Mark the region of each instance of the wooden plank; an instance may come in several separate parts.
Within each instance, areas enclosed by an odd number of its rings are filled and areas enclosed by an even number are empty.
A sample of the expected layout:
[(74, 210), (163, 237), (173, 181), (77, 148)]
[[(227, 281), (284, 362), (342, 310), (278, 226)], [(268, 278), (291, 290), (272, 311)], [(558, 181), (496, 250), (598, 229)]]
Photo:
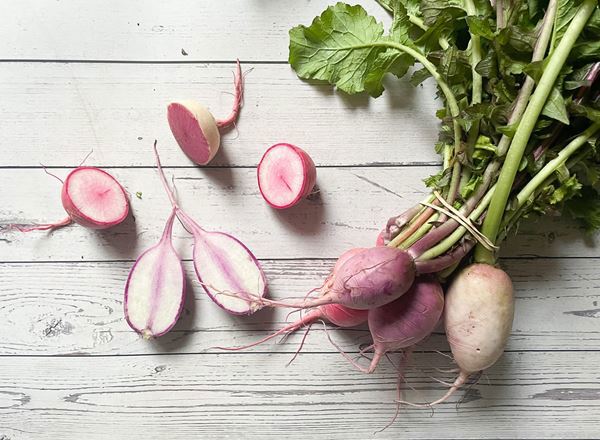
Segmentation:
[[(386, 362), (375, 375), (366, 375), (355, 370), (338, 354), (301, 355), (289, 368), (284, 367), (288, 356), (209, 355), (78, 358), (0, 358), (0, 434), (14, 440), (54, 440), (58, 438), (115, 439), (180, 438), (281, 438), (300, 439), (310, 437), (334, 439), (397, 438), (596, 438), (600, 409), (597, 365), (600, 360), (600, 352), (543, 353), (507, 353), (468, 394), (457, 410), (458, 395), (451, 403), (437, 407), (433, 416), (428, 409), (403, 409), (397, 422), (381, 434), (374, 437), (374, 432), (384, 427), (393, 416), (396, 381), (395, 370)], [(413, 368), (407, 371), (407, 379), (416, 392), (408, 391), (404, 397), (414, 401), (430, 400), (444, 393), (444, 386), (426, 377), (430, 375), (447, 380), (451, 378), (433, 369), (448, 367), (448, 359), (436, 354), (415, 353), (413, 357)]]
[[(154, 138), (159, 139), (165, 165), (193, 166), (174, 141), (166, 120), (166, 105), (175, 99), (196, 99), (211, 108), (217, 118), (229, 114), (231, 102), (233, 64), (168, 65), (108, 64), (0, 63), (0, 114), (1, 149), (0, 166), (76, 166), (93, 149), (89, 162), (99, 166), (152, 166), (154, 162), (150, 150)], [(318, 165), (411, 164), (417, 162), (439, 162), (434, 150), (438, 127), (435, 111), (439, 105), (432, 82), (416, 89), (405, 80), (388, 79), (390, 88), (383, 97), (375, 100), (363, 96), (349, 97), (333, 92), (330, 85), (302, 82), (287, 65), (246, 64), (243, 68), (254, 70), (246, 76), (245, 105), (236, 129), (223, 134), (222, 149), (210, 166), (255, 166), (268, 146), (278, 142), (294, 143), (306, 149)]]
[[(204, 61), (241, 59), (284, 62), (288, 56), (288, 29), (299, 24), (308, 24), (332, 2), (328, 0), (289, 0), (267, 1), (254, 0), (198, 1), (172, 0), (168, 2), (157, 0), (135, 0), (124, 2), (117, 0), (88, 0), (84, 9), (77, 0), (67, 0), (40, 3), (34, 0), (3, 0), (0, 4), (0, 16), (4, 19), (0, 30), (0, 59), (79, 60), (109, 60)], [(389, 17), (375, 2), (363, 1), (362, 5), (379, 19), (389, 23)]]
[[(284, 325), (288, 310), (264, 310), (251, 317), (231, 317), (211, 302), (194, 279), (187, 282), (190, 288), (185, 310), (176, 328), (153, 344), (142, 340), (124, 323), (122, 299), (123, 286), (132, 263), (115, 262), (111, 263), (0, 263), (0, 349), (0, 355), (61, 355), (68, 354), (91, 355), (109, 355), (165, 353), (195, 353), (205, 351), (215, 346), (234, 346), (253, 342)], [(513, 332), (508, 345), (509, 350), (567, 350), (596, 349), (600, 341), (599, 319), (600, 279), (597, 269), (598, 260), (562, 259), (510, 260), (504, 260), (504, 266), (514, 279), (517, 299), (516, 316)], [(263, 262), (269, 281), (271, 297), (303, 297), (308, 291), (322, 282), (334, 261), (328, 260), (303, 260), (281, 261), (268, 260)], [(370, 341), (368, 330), (364, 328), (332, 331), (332, 335), (347, 352), (356, 352), (359, 346)], [(333, 350), (325, 335), (321, 324), (316, 324), (302, 352), (329, 352)], [(280, 345), (274, 346), (276, 340), (252, 350), (251, 353), (265, 352), (294, 353), (304, 332), (300, 332)], [(444, 334), (438, 333), (419, 347), (426, 350), (448, 350)], [(193, 279), (193, 266), (189, 262), (185, 264), (188, 275)]]
[[(350, 247), (372, 245), (375, 237), (390, 215), (397, 214), (422, 199), (424, 188), (421, 179), (436, 171), (434, 167), (415, 167), (399, 168), (379, 167), (375, 168), (319, 168), (317, 181), (320, 189), (318, 196), (289, 210), (277, 211), (268, 207), (258, 192), (255, 169), (174, 169), (167, 173), (175, 175), (182, 206), (205, 227), (231, 233), (246, 243), (259, 258), (334, 258)], [(15, 231), (1, 233), (0, 261), (28, 261), (133, 260), (144, 249), (158, 240), (170, 208), (155, 171), (151, 169), (111, 169), (112, 173), (130, 193), (135, 221), (132, 217), (118, 227), (105, 231), (94, 231), (73, 225), (50, 234), (39, 232), (24, 234)], [(55, 221), (65, 216), (59, 200), (60, 184), (38, 169), (6, 169), (0, 172), (0, 188), (10, 188), (10, 197), (4, 201), (0, 210), (0, 223), (25, 223)], [(550, 219), (542, 224), (531, 223), (521, 228), (519, 236), (506, 249), (506, 256), (532, 255), (555, 256), (600, 256), (599, 248), (590, 246), (582, 247), (588, 238), (567, 220)], [(191, 240), (179, 226), (175, 232), (175, 242), (185, 258), (190, 256)], [(66, 176), (67, 170), (55, 170), (59, 176)], [(143, 193), (140, 200), (135, 195), (136, 191)]]

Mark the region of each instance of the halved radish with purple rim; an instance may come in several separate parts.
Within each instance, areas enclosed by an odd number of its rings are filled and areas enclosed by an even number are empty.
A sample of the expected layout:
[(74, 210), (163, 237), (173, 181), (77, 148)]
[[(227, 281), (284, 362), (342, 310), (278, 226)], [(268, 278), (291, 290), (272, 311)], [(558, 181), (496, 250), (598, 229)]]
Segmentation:
[(284, 209), (295, 205), (312, 191), (316, 181), (316, 167), (309, 155), (302, 149), (293, 145), (285, 143), (281, 143), (272, 146), (265, 152), (257, 168), (258, 183), (261, 194), (269, 205), (277, 209)]
[(19, 225), (12, 225), (8, 227), (24, 232), (28, 232), (36, 230), (51, 230), (68, 225), (73, 222), (85, 227), (93, 229), (107, 229), (117, 225), (125, 219), (129, 212), (129, 201), (124, 189), (115, 178), (108, 173), (98, 168), (85, 166), (81, 166), (71, 171), (63, 183), (61, 194), (61, 198), (63, 206), (68, 215), (65, 219), (52, 223), (27, 226)]
[(212, 114), (202, 105), (192, 100), (175, 101), (168, 105), (167, 116), (169, 125), (174, 137), (185, 154), (194, 162), (199, 165), (206, 165), (214, 158), (220, 146), (220, 136), (219, 129), (230, 126), (236, 121), (242, 104), (243, 92), (243, 77), (239, 60), (237, 60), (236, 71), (234, 80), (235, 94), (233, 107), (229, 117), (217, 121)]
[(183, 308), (186, 287), (184, 270), (180, 258), (172, 244), (172, 230), (176, 212), (174, 208), (168, 219), (161, 238), (159, 242), (144, 252), (136, 261), (129, 274), (125, 289), (124, 307), (126, 320), (130, 327), (147, 339), (158, 337), (168, 332), (176, 323)]

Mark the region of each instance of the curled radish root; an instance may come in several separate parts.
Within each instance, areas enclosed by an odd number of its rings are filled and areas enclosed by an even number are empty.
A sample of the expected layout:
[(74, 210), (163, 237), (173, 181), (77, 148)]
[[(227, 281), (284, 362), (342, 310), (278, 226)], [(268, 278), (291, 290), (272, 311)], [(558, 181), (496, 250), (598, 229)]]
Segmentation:
[(234, 102), (230, 115), (225, 119), (217, 120), (205, 107), (193, 100), (186, 100), (169, 103), (167, 110), (167, 117), (170, 128), (177, 142), (186, 155), (194, 162), (199, 165), (206, 165), (213, 159), (220, 147), (220, 129), (230, 126), (237, 120), (242, 103), (243, 95), (243, 77), (239, 60), (237, 60), (234, 82), (235, 91)]

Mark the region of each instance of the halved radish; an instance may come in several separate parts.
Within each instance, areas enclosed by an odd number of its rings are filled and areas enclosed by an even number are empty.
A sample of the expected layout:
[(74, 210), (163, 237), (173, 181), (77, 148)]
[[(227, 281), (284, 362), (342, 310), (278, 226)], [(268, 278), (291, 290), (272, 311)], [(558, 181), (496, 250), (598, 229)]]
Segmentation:
[(71, 171), (63, 183), (61, 194), (61, 198), (64, 209), (68, 213), (68, 217), (55, 223), (39, 224), (27, 226), (23, 225), (8, 225), (12, 229), (16, 229), (22, 232), (29, 232), (37, 230), (51, 230), (68, 225), (73, 222), (85, 227), (93, 229), (106, 229), (117, 225), (125, 219), (129, 212), (129, 201), (124, 189), (114, 177), (99, 168), (85, 166), (81, 166)]
[(214, 158), (220, 146), (220, 136), (219, 129), (232, 125), (236, 121), (242, 104), (243, 92), (243, 77), (240, 64), (238, 59), (234, 81), (235, 93), (233, 108), (229, 116), (221, 120), (216, 120), (209, 110), (197, 102), (190, 100), (177, 101), (169, 104), (167, 110), (167, 116), (169, 125), (174, 137), (185, 154), (194, 162), (199, 165), (206, 165)]
[(285, 143), (280, 143), (269, 148), (262, 157), (257, 169), (259, 189), (266, 202), (271, 206), (277, 209), (284, 209), (295, 205), (303, 198), (310, 194), (314, 187), (316, 180), (316, 167), (309, 155), (302, 149), (293, 145)]

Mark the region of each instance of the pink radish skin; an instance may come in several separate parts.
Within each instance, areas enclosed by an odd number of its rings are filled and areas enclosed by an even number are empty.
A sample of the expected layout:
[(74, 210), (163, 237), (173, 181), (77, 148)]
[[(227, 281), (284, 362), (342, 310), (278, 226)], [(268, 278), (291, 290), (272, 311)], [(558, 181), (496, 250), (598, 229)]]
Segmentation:
[(129, 274), (125, 289), (124, 307), (126, 321), (132, 329), (139, 333), (146, 339), (156, 338), (165, 334), (176, 324), (184, 305), (186, 287), (184, 270), (180, 259), (172, 244), (172, 229), (176, 213), (174, 209), (167, 221), (163, 234), (159, 242), (144, 252), (136, 261)]
[(214, 157), (220, 148), (220, 136), (219, 129), (232, 125), (238, 118), (243, 96), (243, 77), (240, 64), (238, 59), (234, 81), (235, 93), (234, 102), (231, 114), (225, 119), (216, 121), (214, 117), (203, 105), (191, 100), (186, 100), (174, 102), (168, 105), (167, 112), (168, 123), (175, 139), (186, 155), (195, 163), (199, 165), (207, 165)]
[(194, 239), (193, 259), (195, 271), (198, 279), (205, 291), (216, 304), (231, 314), (240, 315), (246, 315), (254, 313), (262, 307), (260, 303), (267, 291), (266, 278), (258, 260), (246, 246), (231, 235), (220, 232), (211, 232), (204, 229), (179, 207), (174, 195), (168, 184), (161, 165), (155, 143), (154, 147), (159, 175), (176, 214), (183, 225), (192, 235)]
[(452, 282), (446, 294), (446, 303), (444, 313), (445, 330), (455, 362), (460, 369), (460, 373), (446, 394), (439, 399), (424, 406), (428, 407), (444, 402), (474, 374), (489, 368), (501, 357), (512, 328), (514, 309), (513, 287), (509, 276), (501, 269), (485, 264), (472, 264), (461, 271)]
[(403, 295), (410, 287), (414, 280), (416, 271), (414, 262), (407, 252), (395, 248), (385, 247), (372, 247), (360, 251), (343, 262), (327, 281), (321, 297), (306, 300), (299, 302), (290, 302), (265, 299), (258, 301), (264, 305), (275, 307), (287, 307), (303, 309), (316, 307), (327, 304), (338, 304), (349, 308), (363, 310), (378, 307), (393, 301)]
[[(234, 351), (250, 348), (261, 344), (281, 334), (289, 334), (303, 327), (309, 326), (321, 319), (325, 319), (339, 327), (345, 328), (357, 326), (366, 322), (368, 310), (361, 310), (351, 309), (338, 304), (328, 304), (317, 307), (317, 309), (313, 310), (295, 322), (285, 326), (277, 331), (253, 343), (244, 346), (234, 347), (214, 347), (220, 349)], [(351, 257), (363, 251), (365, 248), (354, 248), (347, 251), (339, 257), (330, 275), (321, 290), (325, 291), (331, 287), (333, 276), (340, 266)]]
[(316, 182), (316, 167), (309, 155), (302, 149), (293, 145), (285, 143), (281, 143), (272, 146), (265, 152), (257, 168), (258, 185), (262, 196), (269, 205), (276, 209), (285, 209), (293, 206), (311, 193)]
[(385, 231), (381, 231), (377, 236), (375, 246), (385, 246), (385, 239), (384, 237)]
[(129, 202), (125, 191), (115, 178), (99, 168), (83, 166), (72, 170), (63, 183), (61, 194), (62, 204), (69, 217), (55, 223), (35, 225), (30, 227), (26, 227), (14, 225), (13, 228), (23, 232), (28, 232), (36, 230), (51, 230), (68, 225), (73, 222), (90, 229), (108, 229), (121, 223), (129, 214)]
[(366, 373), (372, 373), (384, 355), (388, 352), (409, 348), (420, 342), (433, 332), (442, 314), (444, 306), (444, 296), (442, 288), (438, 281), (430, 277), (423, 277), (416, 280), (408, 292), (396, 300), (383, 306), (369, 310), (368, 319), (369, 327), (373, 340), (374, 357)]

